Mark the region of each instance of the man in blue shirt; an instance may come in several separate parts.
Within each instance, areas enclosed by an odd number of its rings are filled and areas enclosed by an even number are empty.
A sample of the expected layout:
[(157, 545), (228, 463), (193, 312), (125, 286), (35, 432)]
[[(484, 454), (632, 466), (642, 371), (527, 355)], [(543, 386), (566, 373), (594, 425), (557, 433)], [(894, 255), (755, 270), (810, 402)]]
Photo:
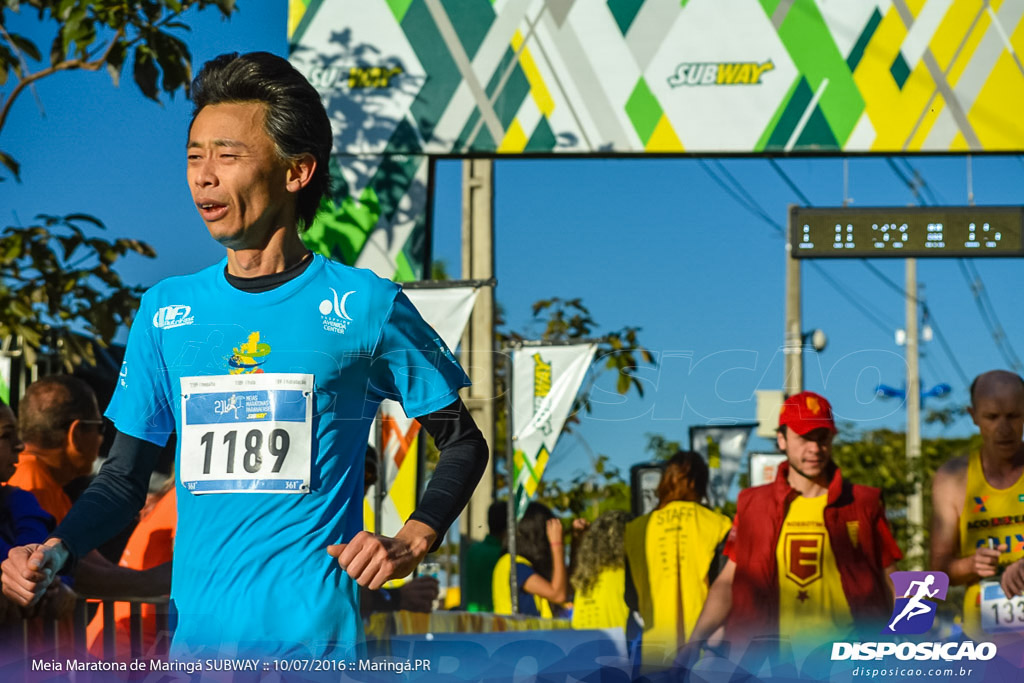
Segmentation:
[[(445, 345), (396, 285), (367, 271), (343, 266), (308, 252), (298, 237), (329, 190), (330, 123), (316, 91), (286, 60), (266, 53), (221, 56), (206, 64), (193, 85), (194, 111), (187, 144), (187, 177), (193, 200), (212, 237), (228, 250), (224, 261), (197, 273), (163, 280), (146, 293), (133, 325), (118, 386), (107, 413), (119, 431), (103, 471), (47, 542), (13, 549), (3, 565), (3, 593), (25, 605), (35, 602), (56, 573), (124, 526), (141, 507), (155, 458), (171, 431), (178, 434), (177, 475), (178, 516), (172, 589), (178, 619), (171, 653), (179, 656), (246, 655), (351, 657), (362, 637), (356, 584), (375, 590), (389, 579), (407, 575), (439, 541), (468, 500), (486, 464), (487, 447), (456, 392), (470, 382)], [(418, 508), (394, 538), (362, 532), (363, 453), (376, 407), (385, 397), (400, 401), (409, 417), (418, 417), (441, 449), (441, 460)]]

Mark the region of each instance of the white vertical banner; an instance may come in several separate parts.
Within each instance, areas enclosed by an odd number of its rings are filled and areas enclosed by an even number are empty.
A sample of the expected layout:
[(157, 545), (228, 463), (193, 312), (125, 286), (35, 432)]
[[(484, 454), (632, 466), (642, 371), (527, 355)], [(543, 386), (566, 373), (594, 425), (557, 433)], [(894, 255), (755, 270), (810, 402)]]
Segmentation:
[[(381, 443), (376, 445), (385, 466), (380, 478), (386, 494), (383, 500), (380, 520), (375, 520), (374, 507), (376, 485), (368, 488), (364, 500), (364, 527), (385, 535), (393, 536), (410, 516), (416, 506), (417, 458), (418, 439), (420, 426), (418, 422), (408, 417), (398, 402), (386, 400), (381, 403)], [(408, 288), (405, 293), (424, 319), (438, 334), (444, 342), (453, 352), (458, 345), (469, 319), (479, 288), (466, 286), (446, 288)]]
[(707, 495), (711, 506), (719, 509), (729, 498), (729, 492), (738, 475), (741, 463), (751, 431), (756, 425), (752, 424), (729, 426), (695, 426), (690, 428), (691, 448), (705, 458), (710, 469)]
[(550, 455), (554, 448), (578, 391), (592, 362), (597, 344), (588, 344), (520, 347), (514, 350), (512, 356), (512, 406), (511, 425), (514, 442), (514, 477), (517, 514), (521, 516), (527, 504), (534, 496)]

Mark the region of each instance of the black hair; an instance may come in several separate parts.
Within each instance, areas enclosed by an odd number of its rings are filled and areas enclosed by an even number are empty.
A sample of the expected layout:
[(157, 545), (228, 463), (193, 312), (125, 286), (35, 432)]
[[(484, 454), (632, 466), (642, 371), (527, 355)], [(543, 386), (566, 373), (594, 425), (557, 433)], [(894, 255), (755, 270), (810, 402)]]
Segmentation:
[[(547, 537), (546, 526), (547, 521), (555, 516), (549, 508), (541, 503), (530, 502), (522, 518), (518, 523), (516, 537), (516, 551), (518, 555), (528, 560), (535, 572), (547, 580), (551, 580), (553, 566), (550, 544)], [(507, 551), (507, 538), (503, 545)]]
[(505, 534), (507, 527), (507, 503), (504, 501), (497, 501), (492, 503), (488, 510), (488, 524), (489, 534), (497, 538), (501, 537)]
[(20, 403), (19, 428), (23, 442), (43, 448), (57, 448), (64, 443), (68, 429), (74, 420), (92, 420), (97, 418), (99, 412), (94, 392), (84, 380), (68, 375), (58, 375), (40, 379), (30, 385)]
[(192, 83), (193, 114), (189, 126), (190, 130), (199, 112), (206, 106), (224, 103), (258, 102), (265, 105), (264, 130), (273, 141), (280, 157), (292, 161), (307, 153), (314, 156), (316, 164), (312, 179), (298, 194), (297, 211), (301, 229), (311, 225), (322, 199), (330, 196), (330, 176), (328, 168), (333, 140), (331, 125), (318, 93), (302, 74), (285, 59), (267, 52), (254, 52), (240, 55), (236, 53), (223, 54), (207, 62)]

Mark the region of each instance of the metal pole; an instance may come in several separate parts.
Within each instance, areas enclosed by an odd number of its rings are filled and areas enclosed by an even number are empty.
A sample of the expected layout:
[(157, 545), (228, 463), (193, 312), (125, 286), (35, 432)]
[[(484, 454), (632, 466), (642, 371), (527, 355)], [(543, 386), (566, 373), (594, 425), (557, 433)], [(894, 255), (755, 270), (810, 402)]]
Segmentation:
[(514, 404), (513, 400), (514, 366), (513, 362), (514, 350), (510, 350), (507, 362), (508, 371), (506, 375), (507, 388), (506, 447), (506, 474), (508, 482), (507, 526), (506, 533), (507, 543), (510, 560), (510, 586), (511, 610), (513, 615), (518, 614), (517, 548), (516, 537), (517, 518), (516, 509), (514, 458), (515, 437), (513, 427)]
[(915, 485), (914, 490), (908, 499), (908, 521), (911, 527), (910, 546), (910, 556), (915, 558), (915, 568), (921, 568), (921, 559), (923, 555), (923, 506), (920, 477), (917, 476), (920, 465), (921, 444), (920, 425), (920, 416), (921, 404), (919, 367), (916, 258), (907, 258), (906, 263), (906, 343), (907, 385), (906, 390), (907, 414), (906, 455), (909, 474), (914, 477)]
[(788, 396), (799, 393), (803, 388), (801, 296), (800, 261), (792, 257), (792, 212), (794, 207), (791, 206), (787, 219), (787, 239), (785, 247), (786, 273), (785, 325), (784, 348), (784, 393)]
[[(468, 409), (489, 447), (491, 453), (495, 453), (495, 415), (497, 399), (494, 381), (495, 332), (494, 327), (494, 288), (489, 287), (479, 293), (462, 341), (461, 361), (472, 382), (464, 397)], [(462, 278), (493, 282), (494, 272), (494, 188), (493, 161), (488, 159), (467, 159), (463, 161), (462, 218)], [(494, 498), (493, 485), (494, 469), (492, 457), (472, 496), (466, 511), (461, 517), (460, 532), (462, 541), (481, 541), (487, 534), (487, 511)]]
[[(382, 412), (379, 408), (375, 420), (376, 449), (377, 457), (377, 470), (378, 474), (377, 481), (374, 485), (374, 533), (380, 534), (383, 528), (381, 520), (384, 496), (383, 491), (384, 484), (387, 480), (387, 472), (386, 459), (384, 455), (383, 430), (383, 419)], [(417, 490), (417, 503), (419, 498)]]

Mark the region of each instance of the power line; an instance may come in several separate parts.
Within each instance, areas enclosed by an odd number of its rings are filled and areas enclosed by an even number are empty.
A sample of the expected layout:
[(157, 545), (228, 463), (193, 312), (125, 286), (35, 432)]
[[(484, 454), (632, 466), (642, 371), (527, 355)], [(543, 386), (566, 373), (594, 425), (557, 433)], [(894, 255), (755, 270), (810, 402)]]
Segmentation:
[[(915, 303), (921, 304), (923, 315), (931, 321), (931, 326), (950, 363), (959, 376), (965, 387), (969, 386), (970, 382), (955, 356), (938, 323), (924, 301), (914, 297)], [(860, 262), (888, 287), (897, 293), (905, 301), (909, 296), (908, 292), (901, 286), (886, 275), (866, 258), (860, 258)], [(809, 206), (813, 205), (806, 195), (802, 192), (774, 159), (770, 159), (770, 164), (797, 195)], [(891, 159), (887, 158), (890, 167), (897, 176), (908, 186), (918, 199), (917, 186)], [(911, 167), (911, 172), (923, 185), (927, 186), (927, 182), (921, 174)]]
[(943, 333), (931, 313), (926, 303), (922, 302), (923, 313), (926, 320), (930, 320), (935, 336), (962, 383), (965, 388), (969, 387), (970, 381), (953, 353), (951, 348)]
[(728, 194), (739, 204), (749, 212), (753, 214), (781, 233), (785, 233), (784, 228), (761, 208), (756, 202), (751, 204), (725, 183), (711, 168), (703, 159), (698, 159), (698, 163), (713, 180)]
[(774, 168), (777, 173), (797, 196), (803, 201), (806, 206), (812, 206), (813, 204), (788, 175), (783, 170), (774, 158), (769, 158), (768, 160), (770, 165)]
[(882, 332), (888, 336), (892, 335), (895, 326), (883, 320), (879, 317), (865, 305), (852, 298), (847, 290), (830, 275), (827, 271), (814, 261), (810, 261), (809, 265), (837, 291), (844, 298), (864, 315), (870, 319)]
[[(1014, 371), (1018, 372), (1022, 371), (1022, 365), (1003, 329), (990, 298), (983, 280), (973, 263), (960, 257), (958, 263), (984, 323), (998, 350), (1003, 358)], [(900, 173), (894, 164), (890, 164), (893, 169), (908, 185), (921, 204), (917, 188), (926, 188), (935, 204), (935, 197), (923, 175), (904, 158), (903, 163), (913, 174), (918, 183), (913, 183)]]
[[(705, 161), (699, 158), (698, 162), (711, 178), (739, 204), (781, 234), (785, 235), (786, 231), (783, 225), (772, 217), (742, 186), (736, 178), (719, 162), (718, 166), (724, 176), (730, 180), (737, 189), (730, 188), (724, 180), (718, 176)], [(808, 263), (840, 296), (846, 300), (887, 335), (891, 335), (894, 326), (885, 322), (866, 305), (856, 300), (850, 293), (849, 288), (845, 287), (829, 274), (818, 264), (813, 260)]]
[(983, 320), (1004, 360), (1016, 372), (1021, 372), (1022, 368), (1020, 361), (1009, 342), (995, 312), (979, 273), (967, 259), (958, 259), (961, 271), (970, 290)]

